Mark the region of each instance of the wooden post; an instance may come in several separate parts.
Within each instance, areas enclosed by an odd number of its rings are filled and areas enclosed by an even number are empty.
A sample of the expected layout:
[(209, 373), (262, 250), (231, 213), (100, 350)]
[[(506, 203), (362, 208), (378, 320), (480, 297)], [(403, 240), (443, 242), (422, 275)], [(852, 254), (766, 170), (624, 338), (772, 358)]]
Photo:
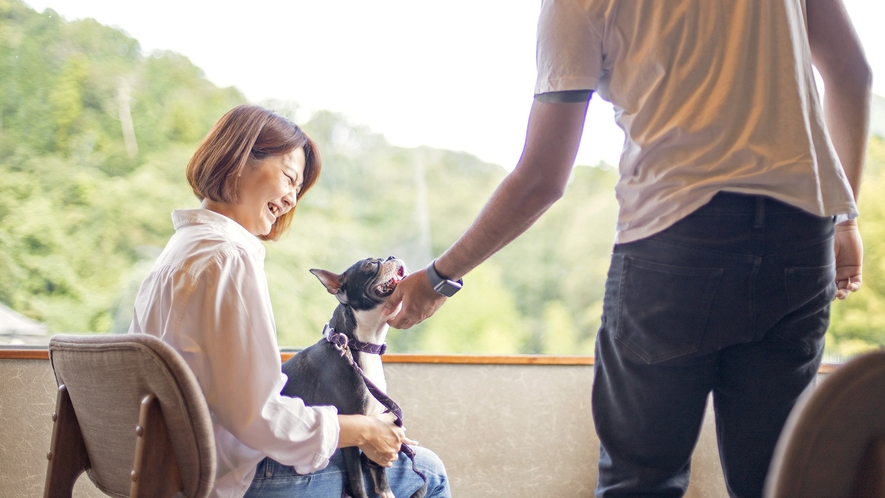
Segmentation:
[(183, 486), (179, 468), (158, 399), (154, 394), (148, 394), (142, 399), (139, 418), (139, 424), (136, 430), (137, 439), (131, 480), (130, 497), (161, 498), (171, 497), (181, 490)]

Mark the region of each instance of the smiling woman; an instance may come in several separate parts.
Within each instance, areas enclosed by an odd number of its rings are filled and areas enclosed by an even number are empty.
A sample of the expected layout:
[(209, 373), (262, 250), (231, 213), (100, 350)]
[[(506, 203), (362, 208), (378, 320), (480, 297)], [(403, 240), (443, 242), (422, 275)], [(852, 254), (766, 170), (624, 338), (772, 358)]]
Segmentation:
[[(195, 194), (203, 201), (200, 209), (177, 209), (172, 216), (175, 231), (138, 290), (129, 333), (154, 335), (178, 352), (195, 375), (212, 413), (218, 464), (213, 496), (251, 496), (299, 496), (303, 493), (339, 495), (343, 484), (337, 478), (343, 467), (335, 448), (358, 447), (374, 462), (393, 467), (402, 444), (407, 442), (404, 431), (387, 416), (343, 415), (330, 406), (306, 406), (303, 400), (279, 395), (286, 378), (282, 373), (275, 323), (264, 267), (265, 249), (258, 239), (275, 240), (288, 228), (297, 196), (304, 194), (318, 179), (321, 163), (314, 143), (295, 123), (262, 107), (241, 105), (226, 113), (203, 140), (189, 164), (186, 175)], [(415, 464), (442, 480), (430, 481), (429, 496), (449, 497), (443, 466), (432, 452), (421, 450)], [(273, 467), (278, 462), (298, 474), (278, 477), (286, 493), (267, 493), (269, 475), (262, 471), (253, 483), (259, 463)], [(422, 483), (401, 477), (390, 484), (404, 495), (411, 495)], [(296, 487), (292, 483), (299, 475), (312, 474)]]
[(261, 107), (243, 105), (233, 109), (223, 116), (204, 139), (188, 164), (187, 177), (195, 194), (202, 202), (202, 207), (229, 217), (263, 240), (277, 240), (290, 225), (297, 199), (315, 184), (320, 174), (321, 164), (319, 152), (313, 141), (296, 125), (287, 119)]

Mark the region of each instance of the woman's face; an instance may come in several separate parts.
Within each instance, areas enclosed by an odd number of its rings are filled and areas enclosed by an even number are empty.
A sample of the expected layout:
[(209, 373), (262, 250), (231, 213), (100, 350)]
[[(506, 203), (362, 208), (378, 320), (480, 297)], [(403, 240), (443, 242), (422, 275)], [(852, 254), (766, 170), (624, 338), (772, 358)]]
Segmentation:
[(305, 155), (302, 148), (298, 148), (286, 155), (272, 156), (253, 166), (247, 165), (240, 174), (239, 183), (239, 201), (235, 204), (228, 206), (230, 210), (229, 216), (239, 223), (255, 236), (269, 234), (275, 220), (295, 207), (297, 196), (302, 188), (305, 163)]

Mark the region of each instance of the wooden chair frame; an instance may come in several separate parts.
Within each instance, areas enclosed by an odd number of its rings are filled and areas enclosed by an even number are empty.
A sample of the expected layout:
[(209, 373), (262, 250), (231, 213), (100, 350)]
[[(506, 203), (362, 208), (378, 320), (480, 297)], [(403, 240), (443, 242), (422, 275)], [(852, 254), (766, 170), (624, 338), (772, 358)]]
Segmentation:
[[(173, 496), (182, 489), (182, 480), (178, 464), (158, 399), (154, 394), (147, 394), (141, 401), (138, 424), (132, 436), (137, 438), (132, 464), (130, 498), (164, 498)], [(75, 483), (81, 474), (90, 468), (89, 456), (71, 400), (66, 387), (62, 384), (58, 390), (56, 409), (53, 415), (53, 430), (50, 451), (47, 455), (49, 461), (43, 498), (68, 498), (72, 496)]]

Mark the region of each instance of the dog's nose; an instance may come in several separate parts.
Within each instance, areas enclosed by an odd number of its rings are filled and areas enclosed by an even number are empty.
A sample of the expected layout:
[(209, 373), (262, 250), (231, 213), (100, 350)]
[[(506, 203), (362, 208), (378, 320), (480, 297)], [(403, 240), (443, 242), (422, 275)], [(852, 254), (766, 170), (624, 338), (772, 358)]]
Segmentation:
[(386, 260), (386, 261), (390, 261), (396, 259), (396, 257), (394, 256), (389, 256)]

